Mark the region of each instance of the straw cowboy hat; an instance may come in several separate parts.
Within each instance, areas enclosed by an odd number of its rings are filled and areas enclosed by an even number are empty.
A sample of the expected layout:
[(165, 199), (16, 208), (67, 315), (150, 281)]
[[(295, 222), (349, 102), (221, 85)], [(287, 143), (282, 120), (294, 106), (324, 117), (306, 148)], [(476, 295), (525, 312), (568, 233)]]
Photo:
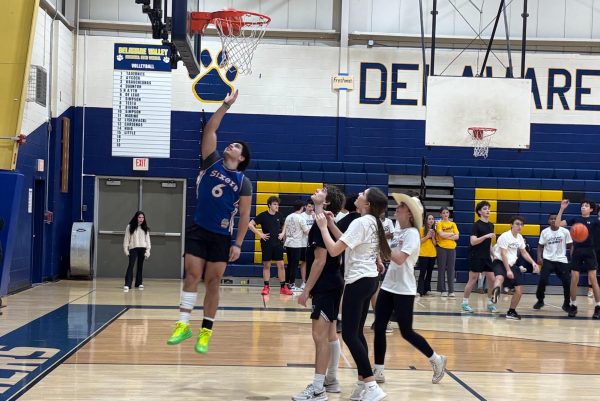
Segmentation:
[(397, 193), (392, 193), (393, 198), (398, 204), (402, 203), (406, 205), (412, 214), (415, 226), (418, 230), (422, 227), (423, 221), (423, 217), (424, 209), (418, 197), (411, 197), (405, 194)]

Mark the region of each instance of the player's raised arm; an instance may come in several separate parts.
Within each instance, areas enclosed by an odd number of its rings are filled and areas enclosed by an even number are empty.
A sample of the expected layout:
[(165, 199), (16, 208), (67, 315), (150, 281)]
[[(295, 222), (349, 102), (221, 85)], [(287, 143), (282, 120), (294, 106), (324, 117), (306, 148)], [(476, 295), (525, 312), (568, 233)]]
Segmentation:
[(201, 151), (203, 160), (205, 159), (216, 150), (217, 140), (216, 132), (226, 112), (235, 102), (238, 96), (238, 91), (237, 89), (232, 93), (227, 95), (224, 100), (222, 105), (213, 114), (206, 125), (203, 130), (202, 138)]

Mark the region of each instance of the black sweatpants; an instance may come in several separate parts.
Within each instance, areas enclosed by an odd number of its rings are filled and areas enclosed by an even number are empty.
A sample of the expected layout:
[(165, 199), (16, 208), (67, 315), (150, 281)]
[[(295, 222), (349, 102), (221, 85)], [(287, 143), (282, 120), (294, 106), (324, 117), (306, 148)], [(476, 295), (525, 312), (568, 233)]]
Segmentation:
[(295, 284), (297, 270), (299, 265), (301, 254), (303, 251), (307, 251), (305, 247), (299, 248), (286, 247), (287, 258), (288, 260), (288, 264), (286, 272), (286, 281), (290, 286)]
[[(375, 334), (374, 344), (375, 354), (375, 364), (382, 365), (384, 364), (387, 346), (386, 337), (386, 327), (391, 315), (394, 310), (395, 312), (402, 337), (422, 353), (428, 358), (432, 356), (434, 352), (426, 340), (420, 335), (414, 331), (412, 327), (413, 321), (413, 312), (415, 296), (394, 294), (381, 288), (376, 302), (375, 317), (375, 324), (374, 328)], [(347, 313), (344, 312), (344, 319)]]
[(424, 295), (431, 291), (431, 284), (432, 272), (436, 261), (436, 257), (419, 257), (418, 262), (418, 266), (420, 270), (418, 281), (418, 287), (417, 291), (420, 295)]
[(146, 248), (134, 248), (129, 250), (129, 262), (127, 270), (125, 277), (125, 286), (132, 287), (133, 269), (135, 263), (137, 259), (137, 267), (135, 283), (135, 287), (138, 287), (143, 284), (143, 264), (144, 264)]
[(554, 262), (543, 258), (543, 264), (541, 268), (540, 277), (536, 293), (538, 301), (544, 302), (545, 291), (550, 275), (553, 271), (561, 281), (563, 287), (564, 299), (564, 305), (570, 305), (570, 269), (568, 263)]
[(345, 286), (342, 304), (343, 315), (342, 326), (342, 337), (354, 360), (358, 370), (358, 375), (364, 378), (373, 376), (372, 370), (369, 358), (368, 345), (363, 331), (370, 304), (370, 300), (378, 287), (378, 277), (365, 277)]

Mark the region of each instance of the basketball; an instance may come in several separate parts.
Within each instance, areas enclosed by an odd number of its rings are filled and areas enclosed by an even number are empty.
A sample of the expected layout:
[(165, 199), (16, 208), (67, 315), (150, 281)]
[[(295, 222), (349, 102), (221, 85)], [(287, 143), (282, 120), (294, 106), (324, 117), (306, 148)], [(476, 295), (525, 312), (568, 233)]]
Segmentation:
[(238, 36), (241, 31), (243, 26), (243, 22), (242, 17), (238, 16), (231, 16), (221, 22), (220, 27), (223, 34), (227, 36)]
[(576, 242), (584, 242), (588, 237), (589, 233), (588, 229), (584, 224), (580, 223), (576, 223), (571, 227), (570, 232), (572, 239)]

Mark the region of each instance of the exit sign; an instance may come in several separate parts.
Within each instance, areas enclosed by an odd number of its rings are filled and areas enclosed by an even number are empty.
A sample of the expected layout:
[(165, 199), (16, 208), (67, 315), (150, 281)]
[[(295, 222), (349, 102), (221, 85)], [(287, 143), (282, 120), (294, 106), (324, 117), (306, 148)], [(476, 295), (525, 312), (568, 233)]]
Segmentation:
[(133, 161), (133, 170), (136, 171), (148, 171), (149, 169), (149, 159), (147, 158), (134, 158)]

